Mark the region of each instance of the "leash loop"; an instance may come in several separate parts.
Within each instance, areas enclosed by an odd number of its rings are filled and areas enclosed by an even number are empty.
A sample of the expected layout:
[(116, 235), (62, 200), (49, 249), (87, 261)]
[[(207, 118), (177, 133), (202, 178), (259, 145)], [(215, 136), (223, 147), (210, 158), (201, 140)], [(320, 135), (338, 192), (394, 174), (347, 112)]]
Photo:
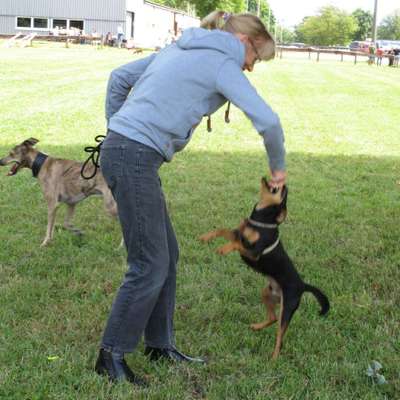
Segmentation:
[[(97, 135), (95, 138), (95, 142), (99, 144), (96, 146), (88, 146), (84, 148), (84, 151), (91, 154), (89, 156), (83, 164), (81, 170), (81, 175), (83, 179), (89, 180), (93, 178), (96, 174), (97, 170), (100, 166), (99, 161), (101, 145), (102, 145), (103, 141), (106, 136), (104, 135)], [(85, 175), (85, 170), (90, 161), (94, 167), (94, 172), (90, 175)]]
[(230, 107), (231, 103), (232, 102), (228, 101), (227, 110), (226, 108), (225, 115), (225, 123), (230, 123), (229, 112), (230, 114)]

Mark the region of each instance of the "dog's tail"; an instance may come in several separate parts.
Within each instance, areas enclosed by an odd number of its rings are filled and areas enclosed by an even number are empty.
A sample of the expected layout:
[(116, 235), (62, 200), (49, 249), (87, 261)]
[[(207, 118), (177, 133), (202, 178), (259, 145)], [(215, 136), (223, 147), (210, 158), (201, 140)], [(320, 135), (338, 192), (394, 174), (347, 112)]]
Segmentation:
[(311, 285), (305, 283), (305, 287), (304, 291), (306, 292), (310, 292), (315, 296), (321, 307), (320, 313), (318, 314), (323, 315), (324, 315), (328, 312), (330, 308), (330, 304), (328, 299), (326, 295), (321, 291), (317, 288)]

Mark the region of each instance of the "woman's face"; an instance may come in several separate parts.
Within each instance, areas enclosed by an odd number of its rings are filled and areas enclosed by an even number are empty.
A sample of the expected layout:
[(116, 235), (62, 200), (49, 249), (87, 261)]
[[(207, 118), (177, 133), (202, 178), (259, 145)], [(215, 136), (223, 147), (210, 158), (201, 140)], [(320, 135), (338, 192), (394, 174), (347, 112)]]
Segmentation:
[(261, 59), (252, 39), (247, 35), (240, 33), (236, 33), (235, 35), (245, 46), (245, 60), (242, 69), (250, 72), (253, 70), (254, 66), (257, 62), (261, 61)]

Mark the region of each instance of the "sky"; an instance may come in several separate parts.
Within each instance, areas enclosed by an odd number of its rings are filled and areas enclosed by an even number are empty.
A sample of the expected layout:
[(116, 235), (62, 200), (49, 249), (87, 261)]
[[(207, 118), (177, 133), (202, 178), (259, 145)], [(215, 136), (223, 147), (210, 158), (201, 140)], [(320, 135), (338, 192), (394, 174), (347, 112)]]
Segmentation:
[[(332, 5), (345, 10), (350, 13), (359, 8), (373, 12), (374, 12), (374, 8), (375, 0), (268, 0), (275, 16), (282, 25), (289, 27), (299, 24), (305, 16), (316, 15), (320, 8), (327, 5)], [(400, 9), (400, 0), (378, 0), (378, 20), (379, 22), (389, 14), (390, 14), (396, 9)]]

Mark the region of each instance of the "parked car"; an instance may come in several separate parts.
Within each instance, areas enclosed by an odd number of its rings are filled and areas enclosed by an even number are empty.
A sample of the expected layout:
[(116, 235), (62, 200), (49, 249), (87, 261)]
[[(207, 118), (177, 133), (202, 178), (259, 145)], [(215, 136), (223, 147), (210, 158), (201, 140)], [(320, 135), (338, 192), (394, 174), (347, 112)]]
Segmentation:
[(295, 48), (303, 48), (307, 46), (303, 43), (299, 42), (292, 42), (294, 43), (290, 43), (286, 46), (290, 47)]
[(357, 51), (359, 47), (360, 43), (359, 41), (354, 41), (350, 43), (349, 48), (352, 51)]
[(376, 42), (377, 48), (379, 48), (386, 52), (396, 48), (400, 48), (400, 41), (390, 40), (377, 40)]
[(349, 47), (350, 51), (359, 51), (367, 53), (369, 53), (369, 47), (371, 46), (371, 42), (365, 41), (354, 41), (350, 43)]

